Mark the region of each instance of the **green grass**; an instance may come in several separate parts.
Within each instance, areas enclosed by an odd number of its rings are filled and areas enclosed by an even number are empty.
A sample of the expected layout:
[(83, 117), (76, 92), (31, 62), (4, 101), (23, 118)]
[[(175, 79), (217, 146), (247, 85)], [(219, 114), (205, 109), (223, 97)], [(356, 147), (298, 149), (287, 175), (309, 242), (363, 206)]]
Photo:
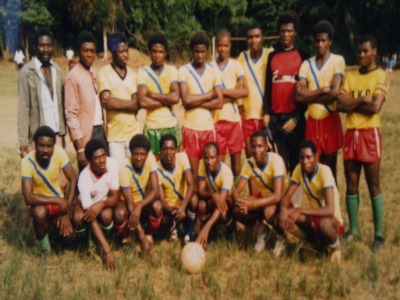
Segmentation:
[[(42, 265), (34, 236), (31, 222), (23, 202), (20, 190), (19, 167), (20, 160), (16, 152), (16, 126), (17, 76), (13, 65), (3, 62), (0, 66), (0, 81), (5, 88), (0, 91), (1, 109), (0, 128), (4, 137), (0, 146), (0, 192), (7, 197), (9, 205), (0, 196), (0, 299), (46, 299), (50, 298), (71, 299), (208, 299), (212, 298), (225, 299), (237, 298), (252, 299), (335, 299), (339, 298), (356, 299), (369, 299), (373, 298), (392, 299), (398, 298), (400, 278), (400, 232), (398, 196), (400, 192), (399, 152), (400, 146), (399, 132), (400, 112), (400, 72), (391, 73), (392, 82), (388, 100), (384, 107), (382, 115), (383, 124), (382, 128), (384, 147), (381, 171), (381, 187), (383, 191), (385, 207), (384, 229), (386, 236), (386, 245), (377, 255), (371, 251), (373, 236), (372, 211), (365, 180), (361, 178), (361, 193), (360, 224), (363, 236), (362, 242), (342, 247), (343, 260), (340, 267), (329, 264), (325, 257), (308, 250), (292, 251), (287, 256), (277, 259), (268, 251), (257, 254), (252, 251), (252, 240), (248, 231), (239, 234), (236, 244), (221, 240), (208, 246), (206, 250), (207, 262), (201, 274), (189, 275), (182, 269), (180, 262), (180, 244), (158, 243), (151, 259), (144, 259), (138, 254), (137, 245), (128, 250), (116, 249), (117, 269), (114, 273), (107, 271), (99, 259), (87, 253), (68, 250), (50, 258), (48, 265)], [(338, 174), (342, 214), (347, 222), (344, 199), (345, 186), (342, 161), (340, 157)]]

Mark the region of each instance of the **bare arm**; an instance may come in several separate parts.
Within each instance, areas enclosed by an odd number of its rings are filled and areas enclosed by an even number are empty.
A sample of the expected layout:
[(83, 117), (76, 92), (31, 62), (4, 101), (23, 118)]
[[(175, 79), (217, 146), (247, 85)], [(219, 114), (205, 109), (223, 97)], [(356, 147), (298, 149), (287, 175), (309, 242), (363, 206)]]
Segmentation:
[(223, 96), (226, 97), (233, 99), (237, 99), (246, 97), (248, 96), (248, 92), (247, 83), (245, 77), (243, 76), (244, 77), (240, 77), (237, 81), (237, 83), (234, 89), (223, 89)]
[(94, 235), (97, 241), (99, 242), (100, 246), (104, 253), (106, 262), (106, 267), (109, 269), (114, 270), (116, 266), (115, 265), (115, 257), (109, 244), (106, 238), (105, 237), (103, 232), (97, 220), (94, 220), (90, 225), (92, 232)]
[(130, 100), (123, 100), (112, 96), (111, 92), (107, 90), (105, 90), (101, 92), (100, 97), (101, 103), (104, 108), (108, 110), (113, 110), (136, 113), (137, 112), (139, 108), (138, 104), (137, 95), (133, 93)]
[(214, 109), (218, 109), (222, 108), (223, 104), (223, 95), (222, 88), (220, 87), (214, 87), (214, 94), (215, 96), (210, 100), (198, 106), (205, 109), (213, 110)]
[(161, 102), (163, 105), (168, 106), (174, 105), (178, 103), (180, 99), (179, 86), (177, 82), (172, 82), (170, 87), (170, 91), (168, 94), (154, 93), (149, 93), (148, 96), (156, 100)]
[(328, 104), (336, 99), (337, 94), (342, 83), (342, 75), (335, 75), (332, 80), (331, 86), (327, 87), (323, 87), (313, 91), (309, 91), (305, 80), (301, 79), (296, 86), (296, 100), (301, 103), (311, 103)]
[(199, 198), (206, 200), (207, 200), (211, 199), (212, 195), (212, 193), (208, 191), (207, 187), (206, 180), (205, 178), (198, 178), (198, 194)]
[(383, 104), (385, 100), (385, 96), (380, 94), (378, 95), (374, 95), (372, 98), (371, 102), (365, 102), (358, 106), (354, 111), (366, 115), (372, 115), (380, 112), (382, 108)]
[(30, 178), (23, 178), (22, 181), (22, 190), (25, 201), (27, 205), (38, 205), (55, 204), (59, 204), (62, 202), (66, 202), (66, 200), (60, 197), (55, 197), (57, 196), (51, 197), (43, 196), (38, 194), (34, 194), (33, 191), (33, 180)]
[(72, 206), (73, 201), (74, 201), (76, 196), (77, 178), (75, 171), (72, 166), (72, 164), (69, 164), (63, 171), (64, 175), (65, 175), (69, 182), (69, 186), (67, 199), (70, 206)]
[(350, 94), (344, 92), (340, 92), (337, 98), (337, 110), (340, 112), (352, 112), (361, 104), (365, 102), (369, 102), (373, 99), (370, 95), (366, 96), (361, 96), (357, 98), (353, 98)]
[(326, 207), (312, 208), (298, 208), (299, 212), (297, 213), (310, 216), (323, 217), (333, 217), (334, 215), (334, 197), (333, 188), (328, 188), (324, 190), (324, 194), (326, 203)]
[(196, 191), (196, 185), (193, 176), (192, 171), (189, 169), (184, 172), (185, 179), (187, 183), (188, 187), (187, 188), (186, 194), (183, 200), (184, 207), (186, 208)]
[(216, 94), (215, 96), (214, 90), (211, 91), (204, 94), (189, 94), (188, 89), (187, 83), (182, 81), (179, 85), (180, 93), (184, 107), (189, 109), (198, 107), (202, 104), (215, 98)]

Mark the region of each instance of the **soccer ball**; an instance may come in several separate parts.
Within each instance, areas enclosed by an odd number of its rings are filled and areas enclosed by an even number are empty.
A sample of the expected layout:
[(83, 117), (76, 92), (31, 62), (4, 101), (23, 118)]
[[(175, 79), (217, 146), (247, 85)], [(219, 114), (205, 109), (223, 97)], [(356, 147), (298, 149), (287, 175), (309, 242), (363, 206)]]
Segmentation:
[(181, 258), (182, 264), (184, 268), (188, 273), (195, 274), (201, 272), (202, 269), (206, 261), (206, 257), (205, 252), (203, 248), (200, 244), (193, 242), (191, 242), (184, 246), (181, 253)]

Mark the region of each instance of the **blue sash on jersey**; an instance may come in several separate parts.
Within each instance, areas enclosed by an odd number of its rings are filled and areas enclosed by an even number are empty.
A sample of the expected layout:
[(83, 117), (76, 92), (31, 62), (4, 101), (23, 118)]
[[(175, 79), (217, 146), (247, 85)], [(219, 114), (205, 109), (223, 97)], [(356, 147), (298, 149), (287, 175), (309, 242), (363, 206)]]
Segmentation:
[[(314, 79), (315, 83), (317, 87), (317, 89), (320, 89), (320, 85), (317, 78), (316, 74), (312, 66), (311, 60), (309, 58), (307, 61), (309, 64), (310, 69)], [(323, 105), (329, 113), (332, 113), (333, 112), (329, 107), (327, 104), (323, 104)]]
[[(323, 207), (319, 199), (312, 193), (308, 183), (307, 177), (305, 173), (305, 172), (302, 171), (302, 176), (304, 184), (306, 187), (307, 191), (312, 198), (316, 201), (319, 207)], [(317, 170), (318, 172), (318, 169)]]
[[(162, 91), (161, 87), (156, 79), (148, 70), (145, 69), (147, 68), (143, 68), (144, 71), (146, 72), (156, 85), (158, 90), (160, 94), (163, 94), (163, 91)], [(172, 116), (175, 117), (176, 117), (174, 113), (170, 107), (168, 105), (168, 109), (170, 110)]]
[[(233, 102), (231, 102), (231, 104), (235, 114), (237, 113), (236, 109)], [(221, 80), (222, 86), (225, 90), (226, 88), (226, 87), (223, 81), (222, 77), (221, 76)]]
[(140, 185), (139, 181), (135, 176), (133, 170), (129, 165), (125, 165), (132, 173), (132, 178), (136, 185), (142, 197), (142, 201), (145, 197), (145, 195), (141, 186)]
[(207, 172), (206, 171), (207, 175), (208, 176), (206, 176), (210, 186), (213, 191), (213, 192), (217, 192), (217, 191), (213, 183), (213, 181), (210, 174)]
[(50, 190), (56, 197), (60, 197), (60, 195), (53, 186), (52, 186), (43, 173), (40, 172), (33, 160), (29, 157), (28, 160), (33, 166), (35, 171), (46, 185)]
[[(202, 94), (205, 94), (205, 92), (201, 84), (196, 75), (192, 72), (188, 66), (186, 66), (186, 67), (192, 76), (195, 80)], [(206, 70), (204, 69), (203, 73)], [(206, 68), (206, 64), (205, 67), (203, 67)]]
[(171, 185), (175, 194), (177, 195), (180, 200), (183, 200), (184, 199), (182, 195), (177, 191), (171, 178), (170, 178), (164, 174), (160, 168), (158, 168), (159, 173), (164, 177), (162, 178), (165, 178)]
[(248, 163), (252, 169), (253, 174), (257, 177), (264, 186), (265, 187), (273, 193), (273, 188), (272, 188), (266, 184), (262, 177), (255, 171), (255, 167), (251, 161), (249, 160), (247, 160)]
[[(246, 62), (252, 76), (254, 81), (255, 81), (257, 88), (260, 94), (262, 101), (264, 97), (264, 95), (261, 88), (259, 83), (250, 64), (249, 61), (248, 57), (246, 52), (243, 52)], [(262, 53), (261, 54), (262, 56)]]

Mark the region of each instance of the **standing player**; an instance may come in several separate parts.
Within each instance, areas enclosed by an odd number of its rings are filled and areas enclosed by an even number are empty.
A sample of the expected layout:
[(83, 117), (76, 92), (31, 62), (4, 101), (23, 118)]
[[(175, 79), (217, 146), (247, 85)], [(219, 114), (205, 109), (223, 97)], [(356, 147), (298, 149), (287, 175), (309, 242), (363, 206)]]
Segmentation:
[(220, 75), (216, 68), (207, 62), (207, 53), (209, 46), (209, 40), (205, 33), (201, 32), (197, 32), (191, 37), (190, 46), (193, 61), (179, 68), (179, 82), (181, 98), (185, 109), (183, 126), (182, 130), (183, 138), (183, 146), (188, 156), (194, 177), (197, 179), (197, 174), (199, 162), (202, 155), (203, 146), (209, 141), (215, 141), (215, 133), (212, 112), (215, 109), (220, 109), (222, 106), (223, 98)]
[(132, 69), (127, 66), (129, 55), (128, 41), (122, 33), (113, 33), (108, 40), (108, 46), (112, 54), (112, 62), (102, 68), (99, 72), (99, 84), (101, 104), (106, 111), (107, 123), (107, 138), (110, 156), (115, 159), (120, 163), (130, 155), (129, 148), (129, 142), (132, 136), (139, 132), (136, 116), (138, 109), (138, 105), (136, 92), (136, 74)]
[(151, 145), (151, 149), (158, 161), (160, 154), (160, 141), (162, 136), (169, 133), (174, 135), (177, 139), (179, 148), (182, 143), (181, 133), (176, 116), (173, 110), (173, 105), (177, 104), (180, 98), (177, 72), (176, 68), (165, 64), (165, 60), (168, 49), (167, 38), (161, 33), (154, 33), (149, 39), (148, 44), (148, 48), (150, 52), (150, 56), (152, 61), (151, 65), (141, 68), (138, 73), (138, 98), (141, 108), (145, 108), (147, 111), (146, 121), (144, 133), (149, 140)]
[(248, 96), (248, 92), (246, 80), (244, 76), (243, 69), (239, 61), (230, 58), (231, 40), (230, 42), (231, 35), (227, 30), (221, 30), (217, 37), (217, 47), (218, 57), (215, 64), (221, 72), (222, 82), (222, 91), (224, 96), (222, 109), (214, 110), (214, 116), (215, 128), (217, 137), (216, 141), (219, 147), (221, 153), (219, 159), (223, 162), (228, 148), (231, 159), (231, 164), (234, 176), (238, 177), (240, 173), (240, 158), (244, 143), (241, 125), (241, 120), (237, 103), (237, 99)]
[(196, 193), (196, 187), (191, 170), (187, 155), (183, 152), (177, 153), (178, 148), (177, 144), (177, 140), (175, 136), (171, 134), (166, 134), (161, 137), (160, 146), (161, 151), (160, 160), (158, 163), (158, 176), (160, 184), (160, 198), (163, 205), (164, 215), (164, 219), (162, 225), (169, 223), (175, 224), (171, 231), (170, 240), (176, 240), (177, 236), (176, 223), (181, 224), (187, 217), (187, 233), (184, 238), (184, 242), (189, 242), (195, 225), (196, 217), (197, 198)]
[[(74, 171), (66, 153), (61, 147), (55, 145), (56, 135), (50, 127), (44, 126), (38, 128), (34, 134), (33, 139), (35, 143), (35, 151), (31, 151), (21, 162), (22, 190), (25, 202), (32, 216), (35, 234), (38, 241), (40, 249), (44, 255), (48, 255), (51, 250), (48, 234), (50, 226), (53, 226), (62, 237), (70, 238), (73, 232), (69, 214), (75, 195), (77, 179)], [(65, 196), (61, 189), (59, 182), (60, 172), (63, 172), (69, 183), (69, 190)]]
[[(246, 160), (242, 168), (240, 179), (233, 193), (235, 204), (235, 213), (236, 219), (247, 226), (257, 229), (257, 239), (254, 248), (257, 253), (265, 249), (265, 239), (267, 235), (267, 228), (263, 222), (264, 220), (271, 224), (273, 218), (277, 211), (277, 205), (284, 191), (286, 174), (285, 165), (282, 158), (277, 154), (272, 152), (268, 152), (268, 146), (267, 139), (263, 131), (256, 131), (251, 136), (250, 141), (252, 157)], [(253, 194), (242, 197), (241, 195), (247, 184)], [(252, 182), (256, 183), (257, 188), (250, 188)]]
[[(124, 201), (119, 201), (115, 210), (114, 218), (118, 232), (123, 240), (128, 237), (131, 231), (136, 231), (141, 242), (141, 248), (144, 254), (150, 254), (151, 246), (149, 241), (145, 235), (151, 235), (159, 228), (162, 218), (162, 203), (158, 200), (159, 194), (159, 185), (157, 171), (157, 163), (154, 156), (150, 151), (150, 142), (143, 134), (137, 134), (131, 140), (129, 146), (131, 156), (124, 161), (120, 168), (119, 177), (121, 190), (122, 190)], [(146, 233), (141, 226), (147, 222)]]
[(214, 142), (207, 142), (203, 149), (203, 158), (200, 162), (198, 174), (198, 192), (199, 200), (197, 210), (202, 226), (201, 230), (196, 241), (203, 246), (205, 246), (208, 240), (209, 234), (214, 225), (219, 221), (224, 223), (227, 227), (228, 233), (232, 233), (235, 227), (235, 222), (229, 207), (229, 202), (231, 202), (231, 197), (233, 185), (233, 177), (232, 170), (224, 163), (218, 160), (219, 152), (218, 145)]
[(90, 229), (96, 239), (99, 243), (104, 254), (107, 268), (115, 269), (115, 257), (103, 231), (109, 233), (113, 226), (113, 208), (117, 205), (119, 194), (119, 177), (118, 179), (119, 168), (118, 163), (113, 158), (107, 157), (105, 145), (100, 140), (90, 140), (85, 147), (85, 155), (89, 163), (80, 174), (78, 182), (79, 196), (79, 202), (74, 206), (73, 219), (76, 233), (83, 234), (86, 230), (86, 224), (90, 223)]
[(335, 178), (336, 176), (337, 151), (341, 148), (343, 141), (343, 134), (339, 114), (336, 109), (336, 96), (340, 88), (344, 74), (345, 62), (343, 57), (330, 52), (334, 30), (331, 24), (326, 21), (320, 21), (315, 25), (313, 34), (314, 40), (314, 46), (318, 55), (303, 62), (299, 72), (299, 80), (296, 90), (296, 100), (302, 103), (308, 104), (308, 118), (306, 124), (306, 138), (313, 140), (317, 146), (320, 162), (329, 166)]
[(21, 157), (23, 157), (29, 153), (29, 145), (32, 141), (33, 136), (36, 130), (41, 126), (46, 125), (53, 129), (56, 134), (56, 144), (60, 146), (64, 147), (65, 143), (64, 138), (66, 130), (64, 114), (63, 75), (61, 68), (52, 60), (53, 52), (53, 37), (50, 31), (44, 28), (39, 30), (35, 35), (33, 48), (34, 48), (35, 55), (27, 65), (20, 71), (18, 87), (18, 136), (20, 145)]
[(250, 26), (247, 32), (247, 44), (249, 49), (241, 53), (238, 59), (241, 63), (243, 67), (244, 73), (248, 86), (248, 96), (243, 98), (243, 100), (239, 102), (239, 109), (241, 114), (243, 135), (245, 146), (246, 157), (251, 157), (250, 138), (254, 132), (263, 128), (262, 114), (263, 108), (263, 101), (265, 89), (265, 74), (269, 52), (268, 50), (262, 47), (263, 41), (263, 32), (261, 26), (255, 23), (254, 25)]
[(87, 31), (82, 31), (77, 38), (76, 45), (79, 56), (79, 61), (71, 70), (67, 75), (64, 82), (65, 94), (65, 110), (68, 129), (76, 151), (77, 151), (78, 165), (81, 171), (88, 163), (84, 154), (84, 148), (87, 142), (91, 139), (99, 139), (106, 145), (105, 133), (103, 126), (103, 115), (98, 90), (97, 75), (95, 71), (92, 67), (96, 54), (96, 41), (93, 34)]
[(389, 79), (387, 74), (377, 66), (375, 62), (377, 54), (377, 43), (375, 37), (371, 35), (365, 35), (359, 41), (358, 46), (359, 70), (350, 72), (346, 76), (341, 90), (338, 96), (338, 110), (346, 113), (346, 130), (343, 154), (347, 188), (346, 195), (346, 202), (350, 225), (350, 233), (349, 238), (360, 238), (358, 219), (359, 200), (358, 189), (361, 169), (364, 168), (365, 176), (371, 198), (375, 231), (374, 250), (379, 248), (384, 244), (383, 231), (383, 198), (381, 193), (379, 176), (382, 147), (382, 141), (380, 129), (381, 121), (380, 111), (386, 98), (389, 84)]
[(305, 119), (304, 115), (306, 106), (296, 104), (295, 91), (299, 69), (303, 61), (309, 57), (307, 53), (299, 49), (294, 46), (295, 38), (299, 28), (299, 20), (297, 14), (293, 11), (288, 11), (281, 14), (278, 21), (279, 43), (274, 46), (274, 50), (269, 56), (267, 69), (266, 73), (264, 105), (264, 120), (265, 126), (271, 130), (275, 141), (278, 147), (278, 151), (283, 158), (287, 168), (291, 173), (298, 162), (298, 147), (300, 143), (304, 138), (305, 130)]
[[(316, 146), (314, 142), (310, 140), (304, 140), (299, 147), (299, 163), (296, 167), (291, 178), (291, 184), (280, 202), (279, 225), (279, 231), (285, 233), (294, 231), (296, 226), (307, 233), (311, 237), (315, 239), (320, 240), (326, 244), (331, 252), (331, 261), (340, 262), (341, 255), (339, 238), (343, 231), (343, 220), (341, 215), (340, 206), (339, 195), (332, 172), (328, 166), (318, 163), (318, 155)], [(293, 197), (299, 185), (302, 185), (306, 197), (306, 201), (301, 203), (299, 207), (293, 207)], [(280, 256), (284, 248), (285, 242), (282, 236), (278, 237), (274, 252), (275, 256)]]

